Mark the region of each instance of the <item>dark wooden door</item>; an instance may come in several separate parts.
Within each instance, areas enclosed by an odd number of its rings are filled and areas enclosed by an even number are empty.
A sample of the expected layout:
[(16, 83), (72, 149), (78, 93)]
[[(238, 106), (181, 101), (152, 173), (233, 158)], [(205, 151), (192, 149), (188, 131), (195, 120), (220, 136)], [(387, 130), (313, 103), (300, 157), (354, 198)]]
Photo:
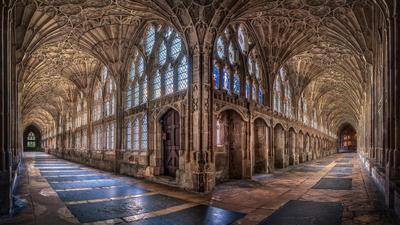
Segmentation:
[(179, 115), (175, 110), (171, 110), (165, 114), (162, 120), (163, 134), (164, 160), (164, 175), (175, 177), (177, 171), (179, 167), (179, 160), (180, 138), (180, 130)]

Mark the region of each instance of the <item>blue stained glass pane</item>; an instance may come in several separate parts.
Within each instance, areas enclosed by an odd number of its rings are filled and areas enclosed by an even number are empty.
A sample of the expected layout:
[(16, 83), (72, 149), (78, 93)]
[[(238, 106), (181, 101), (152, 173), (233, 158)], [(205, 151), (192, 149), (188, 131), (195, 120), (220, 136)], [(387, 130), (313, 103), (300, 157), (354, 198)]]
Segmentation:
[(240, 91), (240, 79), (238, 74), (235, 74), (234, 77), (234, 93), (238, 95), (239, 95)]
[(166, 61), (167, 55), (167, 51), (166, 46), (163, 40), (160, 45), (159, 56), (159, 63), (160, 65), (164, 65), (164, 64)]
[(213, 67), (213, 76), (214, 84), (214, 88), (218, 89), (220, 85), (220, 81), (219, 83), (220, 77), (219, 79), (220, 75), (219, 70), (217, 66), (216, 66), (214, 62)]
[(246, 82), (246, 98), (250, 99), (248, 98), (250, 98), (250, 94), (251, 90), (250, 83), (247, 79)]
[(172, 56), (174, 60), (178, 57), (180, 52), (181, 52), (181, 47), (182, 43), (180, 37), (178, 35), (174, 38), (171, 48), (171, 56)]
[(230, 75), (227, 69), (225, 68), (224, 67), (223, 76), (223, 88), (229, 92), (230, 92)]
[(172, 64), (168, 65), (168, 68), (165, 75), (165, 93), (167, 94), (171, 94), (173, 92), (174, 86), (174, 78), (173, 69), (171, 65)]
[(262, 90), (260, 86), (259, 90), (259, 94), (258, 92), (259, 98), (258, 102), (259, 100), (259, 104), (264, 104), (264, 95)]

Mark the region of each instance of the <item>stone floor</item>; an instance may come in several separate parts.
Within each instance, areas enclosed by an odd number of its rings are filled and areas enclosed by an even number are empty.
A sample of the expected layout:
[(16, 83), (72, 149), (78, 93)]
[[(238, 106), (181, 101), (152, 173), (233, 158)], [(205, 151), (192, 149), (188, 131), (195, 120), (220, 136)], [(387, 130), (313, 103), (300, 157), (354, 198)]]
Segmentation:
[(252, 180), (239, 180), (227, 182), (216, 187), (214, 192), (206, 195), (192, 193), (130, 177), (119, 176), (56, 158), (43, 153), (26, 153), (23, 172), (16, 195), (17, 214), (11, 218), (0, 220), (0, 224), (33, 224), (37, 225), (92, 224), (171, 225), (225, 225), (229, 224), (258, 225), (383, 225), (396, 224), (393, 218), (380, 201), (381, 197), (369, 177), (361, 167), (356, 154), (339, 154), (330, 157), (277, 171), (273, 174), (254, 176)]

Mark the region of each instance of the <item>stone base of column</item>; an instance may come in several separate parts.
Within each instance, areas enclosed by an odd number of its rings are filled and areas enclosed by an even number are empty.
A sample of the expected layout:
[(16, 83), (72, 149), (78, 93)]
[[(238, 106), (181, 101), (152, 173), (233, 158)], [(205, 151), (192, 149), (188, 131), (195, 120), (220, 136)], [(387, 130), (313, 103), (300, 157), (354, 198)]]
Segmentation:
[(11, 180), (11, 175), (9, 171), (5, 171), (7, 172), (0, 172), (0, 216), (5, 216), (9, 215), (12, 211), (12, 193), (11, 189), (12, 185)]

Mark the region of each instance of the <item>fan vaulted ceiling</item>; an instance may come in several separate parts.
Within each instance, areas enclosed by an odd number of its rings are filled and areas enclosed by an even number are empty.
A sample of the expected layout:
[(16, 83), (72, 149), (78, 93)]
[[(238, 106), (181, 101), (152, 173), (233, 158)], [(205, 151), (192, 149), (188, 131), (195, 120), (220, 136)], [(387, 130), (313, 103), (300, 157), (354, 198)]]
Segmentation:
[(195, 49), (210, 48), (217, 33), (222, 31), (230, 23), (244, 23), (251, 28), (249, 33), (261, 51), (264, 73), (271, 88), (275, 76), (281, 67), (286, 67), (293, 95), (294, 107), (301, 96), (307, 98), (312, 107), (318, 110), (322, 118), (334, 132), (342, 123), (349, 123), (356, 127), (360, 119), (360, 110), (371, 83), (369, 67), (380, 53), (377, 43), (381, 42), (385, 28), (375, 24), (383, 24), (384, 14), (374, 2), (365, 0), (214, 0), (184, 0), (180, 1), (140, 0), (27, 0), (14, 3), (20, 10), (16, 21), (18, 74), (22, 90), (22, 115), (25, 126), (33, 123), (43, 129), (56, 121), (59, 112), (67, 112), (73, 108), (75, 95), (80, 92), (89, 95), (92, 81), (99, 72), (101, 65), (106, 64), (117, 81), (122, 81), (129, 62), (131, 51), (141, 38), (146, 21), (159, 20), (169, 23), (182, 33), (192, 54)]

